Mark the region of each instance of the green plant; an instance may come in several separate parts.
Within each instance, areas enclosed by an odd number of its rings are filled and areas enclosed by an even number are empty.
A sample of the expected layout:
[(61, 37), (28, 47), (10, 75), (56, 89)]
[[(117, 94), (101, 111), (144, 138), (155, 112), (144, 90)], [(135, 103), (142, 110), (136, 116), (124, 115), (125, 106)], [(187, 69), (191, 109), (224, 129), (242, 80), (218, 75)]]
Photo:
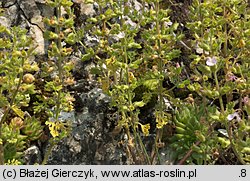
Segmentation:
[[(98, 47), (90, 48), (85, 47), (87, 54), (84, 55), (82, 59), (85, 60), (93, 56), (98, 60), (97, 62), (98, 66), (94, 69), (95, 73), (99, 74), (99, 78), (103, 91), (112, 97), (112, 102), (110, 106), (117, 107), (120, 118), (117, 124), (117, 129), (121, 129), (124, 128), (128, 138), (127, 148), (128, 152), (128, 158), (133, 160), (134, 163), (149, 163), (150, 161), (147, 151), (146, 151), (141, 138), (137, 131), (140, 127), (145, 135), (148, 135), (149, 124), (145, 125), (139, 122), (138, 113), (139, 115), (139, 108), (145, 105), (145, 100), (141, 100), (135, 101), (134, 99), (135, 95), (134, 90), (142, 84), (142, 83), (139, 77), (135, 77), (135, 73), (139, 67), (142, 61), (141, 57), (138, 53), (138, 50), (142, 48), (138, 42), (135, 42), (135, 37), (139, 30), (139, 24), (134, 27), (125, 22), (124, 15), (132, 19), (139, 18), (139, 16), (136, 17), (135, 11), (130, 11), (128, 4), (127, 6), (128, 1), (115, 2), (111, 1), (97, 1), (99, 4), (99, 11), (103, 13), (96, 17), (88, 20), (93, 23), (91, 30), (99, 37), (100, 41)], [(109, 23), (112, 18), (121, 21), (114, 23)], [(112, 44), (108, 43), (110, 38), (116, 38)], [(101, 25), (101, 29), (97, 29), (98, 24)], [(130, 129), (133, 131), (131, 136)], [(108, 9), (104, 9), (107, 5)]]
[[(230, 146), (240, 163), (245, 164), (249, 161), (249, 147), (249, 113), (243, 105), (243, 98), (249, 94), (249, 58), (249, 43), (245, 40), (249, 39), (249, 10), (247, 1), (241, 0), (209, 0), (203, 1), (195, 0), (190, 8), (190, 18), (193, 20), (186, 25), (191, 31), (194, 38), (193, 47), (197, 52), (189, 57), (193, 60), (190, 65), (191, 71), (191, 84), (188, 86), (189, 90), (196, 92), (202, 99), (204, 104), (209, 104), (210, 101), (214, 102), (218, 100), (218, 109), (220, 113), (215, 115), (210, 115), (215, 119), (222, 124), (228, 134), (228, 138), (230, 142)], [(238, 114), (237, 119), (229, 119), (231, 114)], [(247, 105), (247, 101), (244, 104)]]
[[(27, 79), (27, 73), (33, 77), (33, 76), (30, 72), (35, 72), (39, 70), (36, 64), (31, 64), (29, 59), (33, 54), (35, 48), (32, 44), (32, 39), (25, 34), (27, 34), (27, 30), (17, 27), (7, 28), (0, 24), (0, 32), (1, 36), (0, 41), (0, 50), (1, 48), (0, 57), (1, 61), (0, 66), (0, 106), (1, 110), (0, 131), (0, 165), (13, 159), (20, 163), (23, 152), (27, 145), (25, 143), (31, 139), (38, 139), (40, 134), (36, 134), (36, 136), (32, 135), (28, 137), (25, 133), (22, 132), (23, 124), (27, 119), (27, 114), (22, 109), (29, 106), (30, 99), (30, 95), (35, 93), (35, 86), (32, 81), (25, 81), (25, 76)], [(38, 124), (33, 131), (41, 132), (42, 127)]]
[(216, 107), (209, 107), (205, 109), (204, 105), (199, 106), (185, 105), (181, 109), (176, 111), (174, 115), (174, 121), (176, 133), (171, 139), (171, 147), (174, 151), (175, 160), (179, 160), (183, 159), (188, 151), (192, 151), (190, 155), (185, 161), (186, 164), (200, 164), (198, 165), (206, 164), (210, 164), (215, 163), (217, 157), (213, 157), (214, 153), (218, 150), (218, 144), (217, 135), (213, 131), (211, 127), (215, 121), (213, 119), (206, 116), (207, 112), (211, 114), (215, 113)]
[[(48, 125), (52, 137), (50, 140), (50, 145), (44, 157), (42, 164), (46, 164), (54, 145), (56, 144), (70, 133), (71, 128), (71, 124), (69, 120), (62, 120), (59, 115), (64, 111), (68, 112), (73, 110), (73, 103), (74, 99), (67, 90), (66, 87), (75, 83), (74, 79), (70, 72), (73, 67), (73, 62), (66, 58), (71, 54), (73, 50), (70, 46), (74, 44), (82, 38), (83, 31), (76, 32), (74, 26), (74, 15), (71, 7), (74, 3), (70, 0), (47, 0), (48, 7), (54, 8), (56, 13), (54, 17), (49, 18), (45, 18), (44, 21), (47, 25), (51, 27), (51, 30), (46, 30), (43, 36), (51, 42), (49, 47), (48, 54), (49, 62), (43, 62), (43, 66), (42, 68), (44, 71), (43, 77), (45, 80), (44, 90), (36, 97), (40, 100), (36, 104), (35, 108), (35, 113), (43, 112), (45, 111), (47, 115), (49, 120), (46, 120), (45, 124)], [(63, 15), (63, 9), (66, 12)]]
[[(62, 120), (60, 115), (64, 112), (72, 111), (74, 98), (70, 94), (66, 87), (75, 83), (74, 79), (71, 73), (74, 64), (69, 58), (74, 51), (72, 46), (79, 41), (85, 50), (85, 54), (81, 57), (83, 61), (92, 60), (97, 64), (91, 71), (97, 75), (98, 81), (104, 92), (112, 98), (111, 106), (116, 108), (118, 116), (115, 129), (120, 134), (125, 133), (124, 145), (129, 163), (142, 164), (151, 164), (160, 163), (161, 158), (158, 152), (168, 140), (178, 164), (214, 164), (222, 157), (225, 151), (234, 151), (234, 162), (244, 164), (250, 164), (250, 87), (249, 74), (250, 36), (249, 6), (247, 0), (194, 0), (189, 9), (189, 21), (186, 25), (192, 38), (190, 48), (182, 42), (183, 36), (179, 31), (179, 24), (170, 20), (168, 6), (174, 3), (157, 0), (140, 0), (142, 6), (140, 10), (134, 10), (132, 1), (95, 0), (98, 8), (97, 15), (88, 19), (83, 29), (98, 38), (98, 46), (87, 46), (80, 41), (83, 36), (83, 30), (76, 31), (74, 23), (75, 16), (72, 9), (73, 4), (72, 0), (46, 0), (49, 7), (55, 9), (55, 16), (43, 18), (48, 27), (43, 36), (49, 41), (48, 56), (46, 60), (31, 61), (35, 48), (32, 43), (32, 39), (27, 34), (27, 30), (17, 27), (7, 28), (0, 24), (0, 164), (22, 164), (23, 152), (31, 143), (40, 139), (47, 124), (51, 136), (50, 143), (42, 164), (46, 164), (54, 146), (71, 132), (71, 123), (67, 120)], [(149, 104), (153, 104), (154, 117), (146, 123), (140, 119), (142, 111)], [(175, 133), (172, 138), (164, 137), (164, 130), (167, 124), (174, 127)], [(143, 140), (152, 132), (154, 137), (154, 143), (150, 149)], [(178, 58), (182, 54), (188, 54), (190, 62), (181, 64)], [(185, 99), (181, 99), (187, 95), (173, 94), (175, 90), (185, 91), (189, 96)], [(177, 42), (189, 50), (182, 53)], [(170, 102), (173, 108), (171, 112), (168, 108), (166, 100)], [(170, 86), (165, 86), (166, 81), (170, 81)], [(93, 1), (85, 1), (85, 3), (93, 3)]]
[[(39, 70), (38, 65), (34, 62), (31, 63), (29, 59), (33, 54), (32, 39), (26, 36), (27, 30), (15, 27), (9, 29), (1, 25), (0, 30), (1, 35), (0, 42), (1, 53), (0, 54), (1, 61), (0, 70), (1, 111), (3, 111), (0, 123), (0, 164), (3, 164), (5, 161), (9, 163), (19, 163), (24, 150), (30, 141), (39, 139), (43, 131), (43, 119), (41, 115), (45, 112), (50, 121), (44, 123), (49, 126), (50, 131), (53, 137), (51, 141), (51, 146), (45, 156), (43, 163), (45, 164), (53, 146), (56, 143), (68, 134), (70, 127), (68, 123), (63, 123), (59, 118), (61, 111), (71, 111), (73, 108), (72, 101), (74, 100), (67, 91), (65, 87), (75, 83), (70, 72), (73, 66), (73, 62), (66, 62), (66, 57), (72, 53), (72, 48), (67, 48), (62, 45), (63, 41), (71, 45), (78, 41), (83, 34), (80, 30), (77, 34), (73, 28), (74, 22), (74, 16), (71, 10), (72, 2), (63, 0), (61, 1), (48, 1), (49, 5), (56, 9), (57, 16), (50, 19), (45, 18), (45, 22), (53, 28), (55, 28), (55, 32), (49, 31), (45, 31), (45, 37), (52, 41), (50, 48), (49, 55), (50, 61), (43, 63), (41, 76), (47, 81), (44, 87), (35, 87), (36, 79), (33, 73)], [(30, 95), (35, 93), (38, 100), (34, 105), (30, 105)], [(26, 107), (30, 107), (34, 112), (31, 117), (28, 112), (22, 110)], [(69, 18), (65, 18), (62, 14), (61, 10), (63, 7)], [(50, 77), (50, 73), (54, 73), (54, 77)], [(52, 60), (53, 58), (57, 61)]]
[[(98, 74), (102, 90), (112, 97), (112, 102), (111, 106), (116, 107), (120, 116), (116, 129), (120, 129), (124, 128), (128, 138), (128, 143), (127, 147), (129, 151), (128, 158), (132, 157), (134, 163), (145, 163), (150, 164), (154, 162), (156, 153), (161, 142), (161, 131), (170, 119), (170, 115), (165, 112), (165, 108), (164, 97), (169, 96), (163, 85), (163, 79), (168, 76), (165, 71), (170, 61), (179, 55), (180, 51), (174, 48), (176, 42), (181, 36), (176, 37), (174, 31), (179, 27), (177, 23), (171, 24), (170, 20), (167, 15), (168, 10), (160, 9), (159, 1), (150, 1), (154, 5), (155, 9), (147, 10), (144, 5), (149, 1), (142, 1), (143, 6), (140, 12), (131, 10), (130, 6), (128, 1), (125, 0), (120, 2), (106, 1), (98, 1), (100, 15), (89, 19), (90, 24), (85, 31), (91, 30), (100, 40), (98, 47), (85, 47), (87, 53), (81, 58), (85, 61), (93, 57), (97, 62), (97, 67), (93, 69), (94, 73)], [(152, 153), (153, 157), (151, 159), (145, 146), (139, 133), (139, 127), (146, 137), (149, 133), (149, 130), (152, 125), (150, 123), (142, 124), (138, 116), (140, 113), (140, 109), (150, 101), (152, 97), (159, 97), (155, 112), (156, 120), (149, 120), (153, 125), (153, 121), (156, 121), (157, 127), (157, 134), (154, 148)], [(137, 22), (134, 26), (127, 22), (125, 17)], [(142, 40), (135, 39), (140, 33)], [(110, 43), (111, 38), (117, 39)], [(168, 21), (170, 24), (166, 25)], [(116, 21), (116, 23), (110, 23)]]
[[(142, 21), (141, 24), (145, 26), (149, 24), (156, 24), (151, 28), (147, 29), (143, 29), (142, 35), (144, 46), (143, 55), (143, 59), (146, 65), (146, 70), (145, 74), (141, 78), (143, 81), (143, 85), (147, 87), (150, 91), (151, 96), (153, 95), (157, 95), (158, 99), (155, 109), (156, 127), (156, 132), (155, 145), (151, 155), (153, 155), (151, 162), (153, 162), (158, 151), (162, 144), (162, 134), (164, 126), (169, 123), (171, 119), (171, 115), (166, 112), (167, 109), (164, 98), (165, 99), (173, 101), (174, 97), (168, 93), (170, 91), (163, 87), (163, 82), (165, 78), (169, 78), (168, 76), (174, 73), (172, 69), (172, 60), (176, 58), (180, 55), (180, 51), (176, 47), (176, 42), (182, 38), (182, 34), (174, 34), (178, 27), (178, 23), (172, 23), (168, 14), (170, 9), (160, 9), (160, 0), (154, 0), (156, 1), (151, 1), (154, 5), (155, 8), (145, 12), (145, 16)], [(175, 81), (175, 85), (179, 84)]]

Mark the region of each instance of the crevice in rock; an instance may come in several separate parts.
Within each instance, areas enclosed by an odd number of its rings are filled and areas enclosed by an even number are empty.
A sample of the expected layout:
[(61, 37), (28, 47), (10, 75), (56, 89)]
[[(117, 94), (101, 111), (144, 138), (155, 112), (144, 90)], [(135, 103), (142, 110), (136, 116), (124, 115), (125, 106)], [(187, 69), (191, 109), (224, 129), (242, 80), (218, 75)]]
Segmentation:
[(2, 8), (7, 9), (17, 4), (17, 0), (14, 2), (15, 3), (5, 6), (6, 1), (5, 3), (5, 1), (2, 2), (1, 7)]
[(27, 22), (31, 25), (38, 27), (44, 34), (45, 30), (37, 24), (32, 22), (30, 21), (32, 20), (28, 20), (30, 19), (26, 16), (25, 11), (26, 10), (23, 10), (19, 2), (17, 0), (16, 2), (17, 4), (19, 9), (21, 10), (22, 14)]

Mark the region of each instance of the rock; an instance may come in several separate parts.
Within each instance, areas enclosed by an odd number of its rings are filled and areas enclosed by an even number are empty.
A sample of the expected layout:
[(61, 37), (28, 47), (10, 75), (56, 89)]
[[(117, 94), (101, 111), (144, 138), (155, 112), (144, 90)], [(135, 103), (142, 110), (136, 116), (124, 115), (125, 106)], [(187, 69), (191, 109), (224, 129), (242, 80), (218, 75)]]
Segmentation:
[(10, 23), (9, 19), (8, 19), (5, 17), (1, 16), (0, 19), (0, 25), (7, 27), (10, 27)]
[(35, 51), (38, 55), (42, 55), (45, 54), (45, 42), (43, 37), (43, 33), (39, 27), (35, 25), (31, 25), (30, 28), (30, 32), (34, 40), (34, 46), (37, 46), (35, 50)]
[(84, 38), (84, 41), (87, 47), (94, 47), (98, 45), (100, 40), (99, 39), (98, 37), (89, 35), (87, 32)]
[(41, 14), (41, 12), (36, 3), (36, 2), (40, 3), (44, 3), (44, 1), (30, 0), (21, 0), (23, 1), (19, 1), (20, 8), (21, 8), (24, 15), (24, 18), (27, 19), (28, 23), (28, 25), (30, 28), (30, 32), (34, 39), (35, 43), (35, 44), (37, 47), (35, 50), (35, 51), (38, 55), (42, 55), (45, 54), (45, 42), (43, 37), (43, 33), (44, 27), (43, 18)]
[[(127, 3), (128, 6), (131, 7), (131, 11), (137, 10), (135, 11), (140, 12), (142, 8), (142, 4), (139, 2), (135, 0), (129, 0)], [(147, 4), (145, 1), (145, 6)]]
[(73, 111), (69, 112), (61, 112), (59, 116), (59, 119), (64, 121), (68, 121), (75, 122), (75, 112)]
[(42, 161), (41, 153), (38, 147), (36, 146), (31, 146), (31, 147), (24, 151), (24, 161), (26, 165), (29, 165), (40, 164)]
[(45, 0), (35, 0), (37, 7), (40, 11), (40, 15), (43, 17), (47, 17), (48, 18), (53, 16), (54, 15), (54, 11), (52, 7), (51, 9), (51, 7), (47, 5)]
[(40, 11), (37, 6), (35, 2), (35, 0), (18, 0), (18, 2), (25, 16), (28, 20), (31, 20), (33, 17), (40, 16)]
[(37, 3), (45, 4), (46, 2), (46, 0), (35, 0), (36, 4)]
[(166, 146), (160, 150), (159, 153), (159, 157), (160, 165), (173, 165), (174, 163), (173, 151), (169, 149), (171, 148), (168, 147)]
[[(75, 140), (72, 136), (69, 137), (64, 139), (58, 144), (53, 147), (53, 149), (52, 154), (51, 154), (47, 163), (48, 164), (52, 164), (56, 165), (61, 164), (63, 165), (68, 164), (86, 164), (86, 161), (88, 156), (85, 151), (86, 150), (82, 150), (82, 146), (87, 146), (82, 143)], [(45, 151), (47, 151), (46, 148)]]
[(90, 17), (96, 14), (96, 11), (94, 9), (94, 5), (92, 4), (87, 4), (83, 2), (80, 4), (80, 7), (81, 15), (85, 16)]
[(87, 79), (89, 82), (90, 83), (94, 84), (95, 82), (95, 74), (94, 76), (91, 72), (92, 69), (96, 67), (96, 65), (92, 62), (88, 63), (84, 68), (84, 70), (85, 70), (87, 75)]
[(6, 8), (3, 14), (3, 16), (0, 16), (0, 23), (5, 26), (8, 27), (10, 27), (16, 24), (16, 22), (18, 19), (18, 13), (17, 6), (15, 5), (13, 5), (8, 8)]
[(9, 7), (14, 5), (15, 3), (16, 5), (16, 0), (2, 0), (1, 4), (2, 2), (2, 7)]
[[(41, 12), (36, 3), (36, 2), (43, 3), (44, 3), (44, 1), (32, 0), (18, 0), (17, 3), (17, 4), (21, 10), (21, 11), (17, 13), (12, 13), (14, 14), (18, 14), (14, 16), (18, 16), (21, 18), (18, 23), (14, 23), (15, 25), (19, 25), (19, 24), (23, 27), (21, 28), (25, 28), (29, 27), (31, 36), (33, 37), (35, 46), (37, 46), (37, 49), (36, 47), (35, 51), (38, 55), (42, 55), (45, 54), (45, 45), (43, 35), (43, 31), (42, 31), (44, 28), (43, 18), (41, 14)], [(13, 17), (13, 15), (9, 16), (12, 17)], [(12, 10), (9, 8), (8, 8), (8, 9)], [(13, 8), (12, 12), (14, 10)], [(14, 18), (17, 19), (17, 18), (18, 17)]]
[[(73, 70), (73, 75), (77, 83), (73, 86), (69, 88), (75, 94), (75, 111), (70, 113), (62, 112), (59, 119), (72, 121), (72, 131), (70, 135), (59, 142), (53, 149), (47, 164), (130, 164), (132, 163), (127, 156), (125, 151), (127, 147), (118, 143), (123, 138), (124, 133), (120, 132), (113, 136), (111, 133), (117, 123), (119, 115), (109, 108), (110, 97), (103, 93), (101, 89), (97, 88), (95, 77), (90, 73), (91, 69), (95, 67), (95, 63), (90, 61), (82, 62), (81, 55), (85, 53), (83, 47), (76, 45), (73, 49), (76, 49), (69, 59), (75, 62), (75, 67)], [(49, 17), (54, 16), (54, 9), (46, 5), (46, 0), (1, 0), (0, 4), (5, 10), (4, 16), (0, 18), (0, 23), (8, 27), (16, 26), (20, 25), (23, 28), (27, 28), (32, 36), (37, 46), (36, 51), (37, 54), (36, 59), (47, 60), (43, 57), (48, 47), (48, 42), (43, 39), (43, 29), (45, 26), (43, 22), (43, 17)], [(72, 7), (76, 16), (75, 22), (80, 24), (77, 28), (85, 28), (87, 18), (100, 14), (98, 3), (90, 4), (86, 4), (81, 0), (73, 0), (74, 4)], [(42, 142), (38, 141), (39, 147), (41, 146), (41, 152), (37, 146), (33, 146), (27, 149), (24, 156), (25, 164), (29, 165), (42, 162), (42, 159), (48, 148), (49, 142)], [(91, 29), (85, 31), (84, 37), (82, 41), (85, 47), (94, 47), (98, 46), (100, 40), (98, 36), (92, 35)], [(140, 1), (134, 0), (129, 0), (128, 4), (132, 12), (135, 9), (139, 15), (142, 8)], [(126, 35), (122, 31), (109, 36), (108, 40), (110, 44), (120, 41)], [(131, 29), (135, 29), (138, 25), (128, 16), (124, 16), (125, 23), (128, 24)], [(161, 163), (167, 163), (168, 157), (167, 150), (160, 150), (160, 155)], [(153, 142), (147, 137), (144, 141), (149, 149)], [(120, 23), (118, 18), (112, 18), (109, 23)], [(150, 116), (149, 108), (144, 113)], [(116, 114), (116, 117), (108, 117), (109, 114)], [(147, 2), (145, 8), (149, 10), (149, 5)], [(103, 9), (110, 7), (109, 2)], [(170, 102), (165, 101), (166, 107)], [(153, 120), (146, 117), (145, 120)], [(0, 109), (0, 119), (2, 115)], [(80, 54), (76, 55), (77, 50)], [(96, 28), (100, 28), (97, 24)], [(62, 13), (66, 11), (62, 10)]]
[(44, 29), (43, 17), (40, 15), (35, 15), (37, 16), (33, 16), (30, 21), (32, 24), (36, 24), (38, 26), (42, 29)]
[(63, 140), (57, 145), (53, 149), (52, 153), (48, 161), (48, 164), (121, 164), (122, 156), (123, 152), (122, 149), (117, 149), (117, 141), (113, 140), (109, 135), (110, 125), (109, 121), (105, 116), (108, 110), (108, 105), (110, 101), (109, 97), (103, 93), (101, 89), (95, 88), (88, 92), (82, 93), (79, 97), (81, 100), (83, 108), (81, 112), (75, 113), (75, 121), (72, 122), (73, 126), (71, 135)]
[(96, 66), (92, 61), (85, 61), (83, 62), (80, 57), (80, 54), (79, 57), (73, 56), (71, 56), (71, 59), (74, 64), (74, 67), (72, 73), (76, 81), (76, 84), (70, 87), (70, 91), (71, 90), (79, 92), (87, 92), (96, 87), (96, 80), (95, 75), (93, 75), (90, 70)]

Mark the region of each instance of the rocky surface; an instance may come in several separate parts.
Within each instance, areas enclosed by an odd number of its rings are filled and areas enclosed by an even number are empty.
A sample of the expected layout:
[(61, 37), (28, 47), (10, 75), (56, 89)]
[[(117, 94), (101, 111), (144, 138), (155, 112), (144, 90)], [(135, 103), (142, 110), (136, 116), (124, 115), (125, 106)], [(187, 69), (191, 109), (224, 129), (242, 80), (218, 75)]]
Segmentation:
[(42, 162), (42, 155), (40, 149), (36, 146), (34, 145), (30, 147), (26, 150), (25, 150), (24, 154), (25, 154), (24, 158), (24, 162), (28, 165), (32, 165), (37, 164)]
[(116, 149), (117, 145), (116, 141), (113, 140), (109, 134), (111, 122), (105, 116), (108, 112), (109, 97), (102, 93), (101, 89), (95, 88), (88, 92), (80, 94), (79, 97), (81, 104), (78, 105), (82, 107), (81, 112), (76, 112), (74, 120), (72, 120), (73, 125), (72, 132), (71, 136), (63, 140), (57, 145), (54, 148), (51, 156), (47, 164), (109, 164), (121, 164), (122, 150)]

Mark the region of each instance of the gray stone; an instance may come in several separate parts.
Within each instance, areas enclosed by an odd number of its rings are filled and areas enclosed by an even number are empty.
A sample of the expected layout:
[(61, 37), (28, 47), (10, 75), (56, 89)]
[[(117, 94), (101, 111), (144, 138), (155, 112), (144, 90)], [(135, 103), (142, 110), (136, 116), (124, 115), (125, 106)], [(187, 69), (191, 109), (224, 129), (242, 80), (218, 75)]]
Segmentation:
[(18, 4), (19, 2), (20, 7), (25, 15), (25, 17), (29, 20), (31, 20), (33, 17), (40, 16), (40, 11), (37, 6), (35, 2), (35, 0), (18, 0)]
[(3, 16), (1, 17), (0, 18), (0, 25), (7, 27), (10, 27), (10, 23), (9, 19)]
[(92, 4), (87, 4), (83, 2), (82, 2), (80, 6), (81, 14), (82, 15), (89, 16), (93, 16), (96, 12), (94, 9), (94, 5)]
[(26, 165), (29, 165), (40, 164), (42, 161), (41, 153), (38, 147), (36, 146), (31, 146), (31, 147), (24, 151), (24, 161)]
[(52, 17), (54, 14), (54, 9), (50, 7), (45, 3), (43, 3), (42, 0), (40, 1), (42, 2), (37, 2), (39, 1), (38, 0), (36, 1), (37, 7), (40, 11), (40, 15), (43, 17), (47, 17), (48, 18)]
[(15, 5), (13, 5), (8, 8), (6, 8), (3, 14), (4, 15), (0, 17), (0, 23), (5, 26), (7, 27), (11, 27), (11, 26), (15, 25), (16, 22), (18, 18), (18, 13), (17, 6)]
[(53, 149), (52, 154), (49, 159), (48, 164), (121, 164), (123, 149), (117, 149), (117, 142), (112, 139), (109, 135), (110, 124), (105, 116), (108, 110), (108, 105), (110, 101), (109, 97), (103, 93), (101, 89), (95, 88), (86, 93), (82, 93), (81, 97), (84, 107), (82, 112), (76, 113), (71, 135), (63, 140), (57, 145)]
[(45, 44), (43, 36), (43, 32), (44, 28), (43, 18), (41, 14), (41, 12), (36, 3), (36, 2), (43, 3), (45, 3), (43, 1), (29, 0), (18, 0), (17, 2), (20, 7), (21, 11), (20, 18), (21, 16), (21, 20), (19, 21), (20, 25), (24, 28), (29, 27), (30, 29), (30, 33), (34, 40), (34, 44), (38, 47), (35, 49), (35, 51), (38, 55), (42, 55), (45, 54)]
[(44, 29), (43, 17), (40, 15), (36, 15), (32, 17), (30, 21), (32, 24), (36, 24), (37, 25), (41, 28)]
[(46, 0), (35, 0), (36, 4), (37, 3), (45, 4), (46, 2)]
[(163, 165), (173, 165), (174, 163), (173, 151), (168, 147), (166, 146), (160, 150), (159, 153), (160, 164)]
[(35, 50), (35, 51), (38, 55), (42, 55), (45, 54), (45, 42), (43, 37), (43, 33), (39, 27), (35, 25), (30, 25), (30, 31), (31, 35), (34, 39), (34, 46), (37, 46)]
[(16, 4), (16, 0), (2, 0), (1, 5), (1, 6), (5, 7), (9, 7), (15, 4)]
[(59, 116), (59, 120), (60, 119), (64, 121), (68, 121), (75, 122), (75, 112), (73, 111), (69, 112), (61, 112)]
[(95, 88), (91, 90), (87, 95), (89, 99), (88, 100), (87, 105), (89, 109), (90, 112), (97, 113), (105, 111), (105, 108), (107, 111), (107, 107), (110, 101), (111, 101), (110, 97), (103, 93), (102, 90), (103, 89)]
[(85, 41), (85, 45), (88, 47), (94, 47), (98, 45), (99, 41), (100, 41), (98, 37), (89, 35), (90, 34), (86, 33), (84, 43)]

